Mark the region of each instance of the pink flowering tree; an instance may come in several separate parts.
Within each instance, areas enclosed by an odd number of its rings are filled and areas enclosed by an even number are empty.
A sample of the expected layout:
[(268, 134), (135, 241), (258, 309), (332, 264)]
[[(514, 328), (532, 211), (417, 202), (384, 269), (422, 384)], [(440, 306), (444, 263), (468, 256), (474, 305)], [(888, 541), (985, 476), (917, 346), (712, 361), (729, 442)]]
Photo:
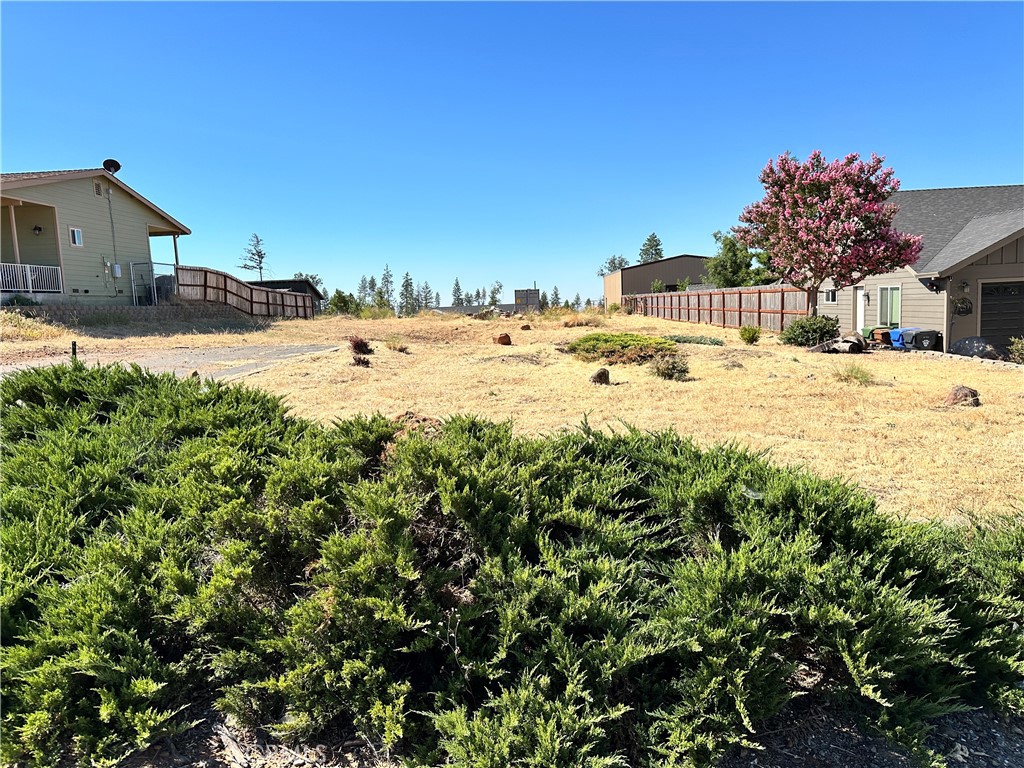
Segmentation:
[(922, 245), (921, 237), (900, 233), (891, 227), (898, 208), (885, 202), (900, 186), (891, 168), (882, 168), (884, 158), (872, 154), (870, 161), (862, 161), (857, 153), (828, 163), (820, 151), (814, 151), (803, 164), (787, 153), (765, 166), (759, 177), (765, 189), (765, 198), (746, 207), (739, 218), (742, 225), (732, 228), (738, 240), (748, 247), (763, 252), (759, 260), (767, 262), (782, 279), (807, 290), (809, 315), (817, 315), (817, 293), (825, 280), (832, 279), (837, 289), (853, 285), (870, 276), (893, 271), (913, 263), (919, 255)]

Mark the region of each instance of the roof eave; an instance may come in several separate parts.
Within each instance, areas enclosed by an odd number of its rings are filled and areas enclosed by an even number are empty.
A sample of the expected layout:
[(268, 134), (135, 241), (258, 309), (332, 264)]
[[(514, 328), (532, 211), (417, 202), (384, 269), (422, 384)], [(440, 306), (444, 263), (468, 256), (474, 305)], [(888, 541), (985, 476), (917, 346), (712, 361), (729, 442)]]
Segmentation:
[(102, 169), (89, 169), (46, 177), (10, 181), (3, 184), (3, 190), (33, 187), (83, 178), (104, 177), (108, 180), (113, 182), (121, 189), (157, 213), (173, 225), (177, 232), (159, 233), (160, 234), (170, 234), (187, 235), (191, 234), (191, 230), (171, 216), (109, 172)]

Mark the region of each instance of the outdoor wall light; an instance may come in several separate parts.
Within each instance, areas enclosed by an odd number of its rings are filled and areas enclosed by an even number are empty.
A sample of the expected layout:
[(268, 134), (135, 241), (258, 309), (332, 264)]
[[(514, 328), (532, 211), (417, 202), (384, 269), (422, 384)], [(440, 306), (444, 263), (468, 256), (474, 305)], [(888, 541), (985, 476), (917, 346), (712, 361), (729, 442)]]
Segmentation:
[(37, 225), (33, 227), (32, 231), (35, 236), (37, 236), (41, 235), (42, 231), (43, 231), (41, 225)]
[(970, 293), (970, 284), (966, 281), (961, 281), (960, 286), (961, 291), (965, 293)]

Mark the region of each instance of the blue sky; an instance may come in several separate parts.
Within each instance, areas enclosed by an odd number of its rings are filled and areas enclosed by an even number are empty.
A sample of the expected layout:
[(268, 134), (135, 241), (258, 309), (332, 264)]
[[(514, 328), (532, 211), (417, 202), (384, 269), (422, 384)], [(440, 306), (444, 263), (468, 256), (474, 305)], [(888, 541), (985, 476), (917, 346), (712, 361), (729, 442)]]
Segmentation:
[[(265, 239), (272, 276), (289, 277), (297, 270), (321, 274), (329, 289), (354, 290), (361, 274), (379, 276), (385, 265), (439, 289), (446, 304), (454, 277), (470, 288), (501, 280), (508, 301), (515, 287), (559, 287), (562, 296), (602, 294), (596, 270), (612, 254), (634, 260), (647, 234), (657, 232), (668, 254), (714, 254), (713, 231), (734, 225), (743, 206), (761, 197), (757, 176), (768, 160), (787, 150), (802, 158), (818, 147), (830, 158), (850, 152), (883, 154), (906, 189), (1024, 183), (1024, 3), (792, 3), (305, 3), (2, 3), (2, 165), (4, 172), (94, 167), (109, 156), (123, 163), (119, 178), (193, 229), (180, 243), (181, 261), (235, 271), (251, 232)], [(171, 260), (168, 242), (153, 238), (154, 259)]]

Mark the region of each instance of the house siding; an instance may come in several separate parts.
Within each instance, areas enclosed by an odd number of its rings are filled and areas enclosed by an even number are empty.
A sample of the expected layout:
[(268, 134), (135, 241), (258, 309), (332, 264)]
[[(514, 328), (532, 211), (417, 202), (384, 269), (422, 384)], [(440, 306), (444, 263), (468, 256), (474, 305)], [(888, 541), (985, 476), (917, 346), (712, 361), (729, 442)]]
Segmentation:
[[(951, 325), (949, 332), (949, 343), (965, 337), (980, 334), (981, 298), (981, 286), (983, 281), (1004, 280), (1024, 280), (1024, 236), (994, 250), (978, 259), (968, 266), (950, 275), (948, 292), (951, 298), (963, 296), (969, 297), (974, 305), (974, 313), (966, 316), (956, 316), (950, 313)], [(965, 292), (960, 286), (966, 282), (969, 290)]]
[[(17, 198), (57, 208), (56, 236), (63, 254), (65, 300), (82, 303), (133, 303), (130, 263), (143, 261), (146, 265), (136, 271), (148, 273), (152, 270), (149, 243), (149, 225), (167, 227), (167, 221), (120, 188), (98, 177), (74, 179), (16, 190)], [(52, 246), (47, 252), (31, 254), (24, 245), (38, 239), (31, 235), (32, 224), (28, 224), (28, 235), (23, 234), (20, 209), (15, 212), (18, 217), (19, 249), (23, 263), (57, 264), (57, 254)], [(70, 227), (81, 228), (83, 235), (83, 247), (71, 246)], [(104, 262), (121, 265), (121, 278), (113, 278), (113, 270), (105, 270)], [(95, 196), (93, 184), (98, 179), (102, 182), (103, 196)], [(53, 230), (52, 210), (45, 209), (50, 219), (44, 230)], [(108, 185), (112, 192), (110, 208), (106, 197)], [(111, 230), (111, 207), (113, 212), (114, 234)]]

